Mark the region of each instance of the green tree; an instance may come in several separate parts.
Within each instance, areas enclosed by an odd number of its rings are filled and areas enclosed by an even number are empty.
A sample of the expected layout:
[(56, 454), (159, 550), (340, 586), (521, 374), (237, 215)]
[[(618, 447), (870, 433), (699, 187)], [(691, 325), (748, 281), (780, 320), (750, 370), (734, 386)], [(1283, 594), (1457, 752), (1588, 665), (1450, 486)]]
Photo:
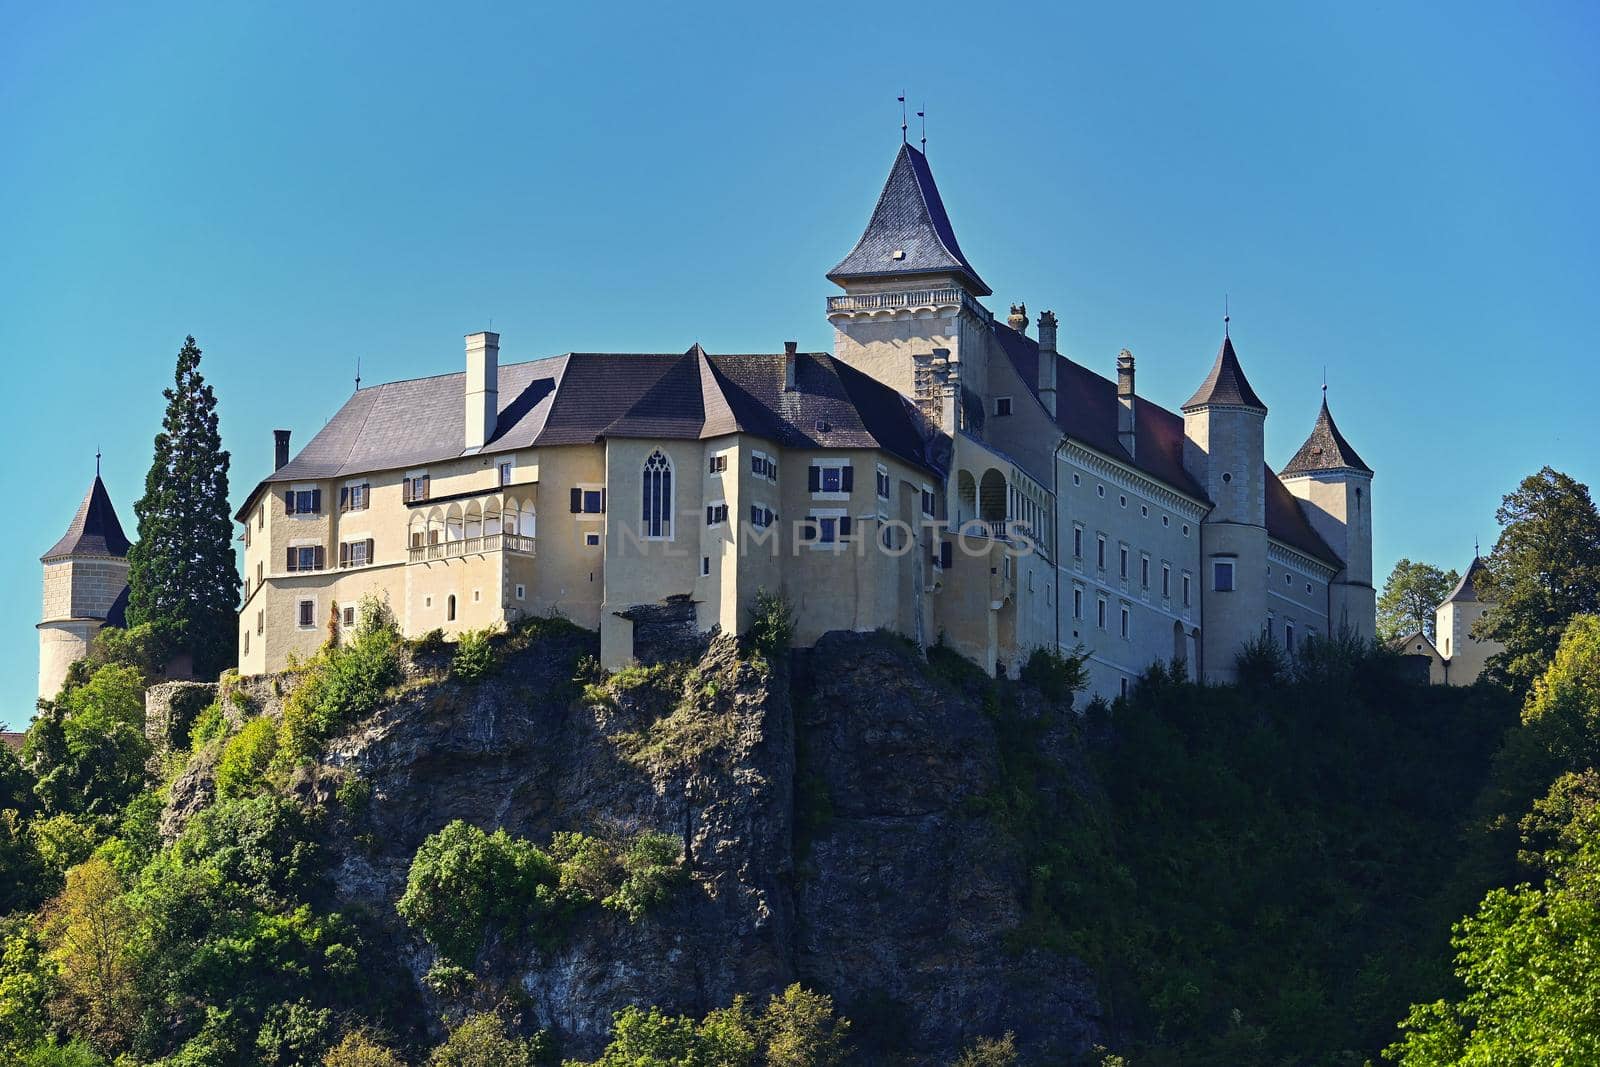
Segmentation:
[(1450, 593), (1460, 576), (1456, 570), (1442, 570), (1434, 565), (1402, 558), (1394, 566), (1387, 579), (1377, 603), (1377, 618), (1379, 634), (1389, 638), (1399, 637), (1420, 630), (1431, 640), (1435, 637), (1435, 609)]
[(408, 873), (407, 888), (397, 904), (398, 912), (446, 956), (457, 963), (471, 964), (478, 954), (489, 922), (522, 920), (535, 928), (542, 912), (555, 904), (560, 875), (556, 864), (548, 855), (525, 840), (508, 835), (503, 829), (491, 834), (458, 819), (428, 837), (418, 849)]
[(82, 685), (65, 687), (56, 702), (44, 701), (24, 743), (23, 760), (37, 779), (35, 793), (46, 812), (113, 816), (144, 787), (151, 748), (144, 734), (144, 674), (135, 666), (109, 665), (100, 668)]
[(234, 620), (240, 580), (236, 568), (228, 494), (229, 453), (221, 447), (215, 393), (199, 372), (201, 352), (191, 335), (178, 353), (174, 386), (163, 391), (168, 404), (161, 432), (155, 436), (153, 462), (147, 476), (144, 495), (135, 505), (139, 538), (129, 552), (129, 597), (126, 617), (130, 627), (155, 621), (172, 632), (179, 647), (190, 651), (198, 674), (210, 678), (234, 663)]
[(359, 1031), (346, 1034), (343, 1039), (326, 1053), (322, 1061), (323, 1067), (405, 1067), (404, 1063), (394, 1052), (365, 1033)]
[(1506, 651), (1490, 659), (1490, 668), (1518, 687), (1525, 687), (1541, 674), (1553, 656), (1568, 623), (1576, 614), (1600, 612), (1600, 518), (1587, 486), (1547, 466), (1525, 480), (1504, 499), (1496, 514), (1502, 530), (1479, 585), (1478, 596), (1494, 606), (1475, 626), (1474, 634), (1501, 642)]
[(434, 1050), (428, 1062), (431, 1067), (532, 1067), (543, 1050), (540, 1039), (520, 1039), (509, 1035), (503, 1021), (495, 1012), (480, 1012), (469, 1016), (451, 1032), (445, 1042)]

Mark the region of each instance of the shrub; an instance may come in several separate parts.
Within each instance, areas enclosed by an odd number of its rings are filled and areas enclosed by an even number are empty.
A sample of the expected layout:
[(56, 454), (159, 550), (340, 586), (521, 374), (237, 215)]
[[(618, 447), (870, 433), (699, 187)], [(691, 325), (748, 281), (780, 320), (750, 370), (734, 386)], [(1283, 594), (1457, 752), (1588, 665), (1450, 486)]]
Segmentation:
[(298, 762), (314, 758), (328, 739), (377, 708), (388, 688), (400, 680), (399, 638), (391, 629), (379, 629), (361, 634), (338, 648), (325, 648), (308, 664), (304, 678), (285, 704), (283, 754), (287, 761)]
[(980, 1038), (965, 1049), (955, 1063), (953, 1067), (1012, 1067), (1017, 1063), (1018, 1057), (1013, 1033), (1008, 1032), (999, 1038)]
[(603, 906), (624, 912), (631, 922), (636, 922), (651, 908), (663, 902), (678, 883), (685, 877), (680, 842), (672, 836), (655, 832), (645, 832), (636, 837), (619, 859), (624, 878), (615, 891), (601, 901)]
[(446, 646), (445, 636), (442, 627), (427, 632), (414, 640), (412, 646), (414, 652), (424, 655), (434, 655), (442, 653)]
[(794, 636), (794, 619), (792, 610), (786, 599), (780, 595), (758, 590), (755, 596), (750, 625), (747, 631), (747, 641), (750, 647), (770, 659), (775, 659), (788, 649)]
[(357, 820), (363, 817), (369, 809), (373, 792), (371, 781), (351, 771), (339, 784), (335, 793), (336, 800), (348, 819)]
[(1282, 646), (1263, 632), (1240, 649), (1236, 657), (1235, 664), (1239, 684), (1244, 687), (1262, 689), (1277, 686), (1289, 676), (1291, 663)]
[(1038, 688), (1047, 698), (1056, 703), (1070, 703), (1075, 694), (1084, 688), (1088, 681), (1084, 654), (1081, 648), (1069, 655), (1049, 647), (1038, 647), (1031, 652), (1020, 673), (1021, 680)]
[(430, 1067), (533, 1067), (547, 1052), (543, 1035), (528, 1040), (516, 1038), (508, 1034), (503, 1020), (495, 1012), (479, 1012), (467, 1017), (432, 1054), (429, 1060)]
[(491, 834), (457, 819), (426, 839), (412, 860), (405, 891), (397, 905), (399, 913), (445, 956), (456, 962), (469, 963), (477, 957), (489, 922), (516, 922), (536, 929), (543, 914), (553, 907), (559, 880), (559, 869), (550, 857), (525, 840), (514, 838), (501, 829)]
[(461, 681), (474, 682), (488, 674), (495, 665), (494, 651), (491, 643), (492, 629), (468, 630), (461, 633), (457, 641), (450, 668), (451, 676)]
[(298, 1067), (302, 1064), (314, 1063), (329, 1046), (333, 1031), (332, 1012), (325, 1008), (316, 1010), (301, 1000), (293, 1003), (275, 1005), (268, 1010), (256, 1038), (257, 1062), (264, 1067)]
[(796, 983), (771, 998), (760, 1019), (760, 1031), (766, 1044), (766, 1067), (832, 1067), (845, 1061), (850, 1021), (834, 1016), (831, 997), (809, 991)]
[(404, 1062), (392, 1051), (361, 1031), (346, 1033), (343, 1039), (326, 1053), (321, 1062), (324, 1067), (405, 1067)]
[(205, 707), (196, 718), (190, 729), (190, 750), (198, 750), (212, 741), (225, 735), (229, 726), (221, 702), (213, 702)]
[(59, 1045), (52, 1041), (42, 1042), (23, 1055), (17, 1063), (17, 1067), (108, 1067), (107, 1062), (82, 1041), (74, 1040), (65, 1045)]
[(215, 773), (215, 780), (218, 796), (224, 798), (242, 797), (258, 791), (265, 785), (267, 769), (272, 765), (279, 748), (279, 729), (276, 720), (263, 716), (251, 720), (227, 742), (218, 761)]

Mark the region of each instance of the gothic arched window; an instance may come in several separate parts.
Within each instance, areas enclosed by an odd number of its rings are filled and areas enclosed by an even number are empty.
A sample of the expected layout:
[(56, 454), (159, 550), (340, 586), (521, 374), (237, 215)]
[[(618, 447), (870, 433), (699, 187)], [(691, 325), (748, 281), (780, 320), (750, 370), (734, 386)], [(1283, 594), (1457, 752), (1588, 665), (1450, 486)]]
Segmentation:
[(671, 539), (673, 506), (672, 493), (672, 469), (670, 461), (661, 451), (657, 450), (651, 454), (644, 464), (642, 483), (642, 517), (645, 537), (652, 539)]

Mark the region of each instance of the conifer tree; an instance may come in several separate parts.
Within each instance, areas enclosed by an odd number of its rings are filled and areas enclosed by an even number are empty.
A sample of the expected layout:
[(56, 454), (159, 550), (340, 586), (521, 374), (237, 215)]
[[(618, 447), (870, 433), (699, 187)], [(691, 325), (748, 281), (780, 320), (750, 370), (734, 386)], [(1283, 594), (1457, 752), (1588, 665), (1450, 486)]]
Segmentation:
[(190, 335), (178, 354), (174, 386), (163, 391), (168, 404), (161, 432), (155, 436), (153, 461), (146, 480), (144, 496), (135, 504), (139, 541), (129, 550), (129, 597), (126, 620), (131, 627), (150, 621), (168, 631), (177, 647), (192, 654), (197, 675), (210, 678), (235, 662), (234, 626), (240, 580), (236, 568), (228, 495), (229, 453), (221, 448), (215, 393), (199, 372), (201, 351)]

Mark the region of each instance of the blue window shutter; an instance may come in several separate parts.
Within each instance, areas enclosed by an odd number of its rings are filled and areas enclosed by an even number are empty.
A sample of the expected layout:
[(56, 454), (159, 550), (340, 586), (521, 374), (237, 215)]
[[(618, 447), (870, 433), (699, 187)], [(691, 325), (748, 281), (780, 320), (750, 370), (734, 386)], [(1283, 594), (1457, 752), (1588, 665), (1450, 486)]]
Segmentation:
[(582, 490), (576, 487), (571, 489), (570, 494), (570, 512), (579, 514), (582, 510)]
[(286, 490), (284, 495), (285, 499), (285, 508), (286, 514), (295, 514), (295, 495), (293, 490)]
[(841, 481), (842, 491), (847, 492), (853, 491), (853, 467), (848, 465), (842, 468), (841, 475)]
[(809, 467), (808, 474), (808, 491), (814, 493), (820, 491), (820, 468), (814, 465)]

